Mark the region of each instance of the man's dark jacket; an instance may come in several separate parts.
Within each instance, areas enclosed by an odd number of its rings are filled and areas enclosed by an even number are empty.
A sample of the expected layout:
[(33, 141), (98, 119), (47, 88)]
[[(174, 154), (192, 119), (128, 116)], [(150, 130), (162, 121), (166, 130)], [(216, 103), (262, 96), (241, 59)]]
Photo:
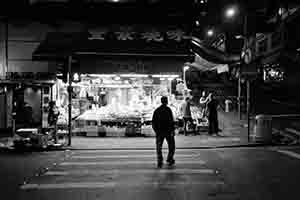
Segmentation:
[(152, 119), (152, 125), (153, 129), (156, 133), (157, 134), (161, 134), (165, 135), (172, 134), (175, 128), (174, 125), (174, 121), (172, 112), (170, 108), (166, 105), (161, 105), (161, 106), (157, 108), (154, 112)]

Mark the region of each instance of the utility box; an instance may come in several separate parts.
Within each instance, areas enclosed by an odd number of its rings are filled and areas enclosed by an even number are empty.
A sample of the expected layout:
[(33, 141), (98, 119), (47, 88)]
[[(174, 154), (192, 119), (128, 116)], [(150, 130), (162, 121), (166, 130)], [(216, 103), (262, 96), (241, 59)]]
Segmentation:
[(272, 139), (272, 117), (268, 115), (257, 115), (255, 118), (254, 131), (253, 138), (255, 142), (271, 143)]

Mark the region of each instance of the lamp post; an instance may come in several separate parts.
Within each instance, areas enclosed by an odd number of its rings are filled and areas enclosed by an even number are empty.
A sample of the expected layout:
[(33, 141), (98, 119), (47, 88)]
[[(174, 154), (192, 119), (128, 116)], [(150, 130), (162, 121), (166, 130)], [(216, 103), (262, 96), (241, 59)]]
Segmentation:
[[(237, 13), (238, 9), (237, 6), (231, 6), (227, 8), (225, 12), (225, 16), (227, 19), (231, 19), (235, 17)], [(242, 119), (241, 110), (241, 83), (242, 81), (240, 76), (239, 75), (238, 82), (238, 96), (237, 101), (238, 99), (238, 111), (239, 119)], [(245, 23), (243, 28), (244, 28), (243, 32), (245, 33), (246, 31), (246, 29), (245, 31), (246, 27)], [(242, 36), (244, 40), (244, 45), (246, 41), (245, 39), (245, 34), (244, 35), (244, 36)]]
[(68, 146), (71, 146), (72, 129), (72, 79), (71, 75), (72, 71), (72, 55), (68, 56), (68, 88), (68, 133), (69, 131), (68, 138)]
[[(250, 54), (251, 54), (250, 45), (248, 39), (249, 41), (248, 32), (248, 14), (246, 6), (244, 4), (243, 15), (243, 39), (244, 41), (242, 59), (243, 57), (243, 64), (249, 64), (251, 61), (251, 55), (248, 55), (248, 53), (247, 53), (250, 49)], [(250, 141), (250, 80), (247, 78), (246, 82), (247, 88), (246, 94), (247, 100), (247, 115), (248, 141)], [(241, 77), (239, 77), (238, 84), (238, 109), (239, 117), (241, 120)], [(237, 11), (237, 7), (233, 6), (231, 7), (230, 7), (226, 10), (225, 14), (227, 18), (232, 18), (236, 15)]]

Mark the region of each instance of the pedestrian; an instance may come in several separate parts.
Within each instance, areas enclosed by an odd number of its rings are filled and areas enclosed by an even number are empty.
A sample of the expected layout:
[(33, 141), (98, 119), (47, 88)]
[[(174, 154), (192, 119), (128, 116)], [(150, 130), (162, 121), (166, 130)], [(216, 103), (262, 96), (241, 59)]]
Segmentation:
[(217, 110), (218, 106), (218, 103), (213, 94), (214, 93), (210, 93), (208, 97), (207, 108), (208, 126), (209, 124), (208, 134), (211, 135), (216, 134), (217, 136), (219, 131), (218, 122), (218, 114)]
[(208, 117), (204, 115), (207, 113), (205, 113), (208, 100), (208, 97), (206, 97), (206, 92), (204, 91), (203, 90), (202, 95), (199, 100), (200, 108), (200, 110), (202, 118)]
[(158, 107), (154, 112), (152, 119), (152, 127), (156, 134), (156, 140), (157, 162), (157, 168), (161, 168), (163, 164), (162, 146), (165, 138), (168, 144), (168, 151), (167, 162), (169, 166), (172, 166), (175, 162), (174, 158), (175, 150), (175, 140), (174, 136), (175, 124), (173, 116), (171, 109), (167, 106), (168, 102), (168, 98), (166, 96), (162, 96), (164, 97), (161, 97), (161, 106)]
[(182, 114), (183, 118), (184, 126), (184, 135), (187, 135), (187, 129), (189, 124), (193, 124), (193, 122), (190, 106), (191, 106), (190, 103), (190, 98), (188, 97), (186, 97), (185, 102), (182, 104), (181, 109)]
[(51, 101), (49, 102), (49, 106), (48, 121), (49, 127), (53, 129), (52, 131), (52, 135), (54, 139), (54, 143), (57, 143), (58, 142), (57, 133), (57, 125), (58, 117), (60, 114), (60, 113), (57, 106), (56, 105), (55, 101)]

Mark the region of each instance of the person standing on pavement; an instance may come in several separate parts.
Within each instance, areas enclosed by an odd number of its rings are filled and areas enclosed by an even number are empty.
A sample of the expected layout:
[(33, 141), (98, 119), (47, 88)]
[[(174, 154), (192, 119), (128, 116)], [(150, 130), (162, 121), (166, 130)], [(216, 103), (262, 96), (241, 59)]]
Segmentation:
[(156, 140), (157, 162), (157, 168), (161, 168), (163, 164), (162, 146), (165, 138), (168, 144), (168, 153), (167, 162), (169, 166), (173, 165), (175, 162), (174, 158), (175, 150), (175, 141), (174, 136), (175, 124), (173, 116), (171, 109), (167, 106), (168, 102), (168, 98), (166, 96), (162, 96), (164, 97), (161, 97), (161, 106), (158, 107), (154, 112), (152, 119), (152, 127), (156, 134)]
[(205, 114), (205, 112), (208, 100), (208, 97), (206, 97), (206, 92), (204, 91), (203, 90), (202, 95), (199, 100), (200, 108), (200, 110), (202, 118), (206, 117)]
[(49, 127), (53, 128), (52, 132), (55, 144), (56, 143), (58, 142), (57, 131), (57, 125), (58, 117), (60, 114), (60, 113), (57, 106), (56, 105), (55, 101), (51, 101), (49, 102), (49, 106), (48, 121)]
[(183, 116), (184, 128), (184, 135), (187, 135), (187, 129), (188, 123), (192, 124), (193, 122), (190, 106), (191, 106), (190, 103), (190, 98), (188, 97), (187, 96), (184, 103), (183, 103), (181, 107), (181, 111)]
[(217, 136), (219, 131), (218, 122), (218, 114), (217, 110), (218, 106), (218, 103), (213, 94), (214, 93), (210, 93), (208, 97), (207, 108), (208, 126), (209, 124), (208, 134), (211, 135), (216, 134)]

